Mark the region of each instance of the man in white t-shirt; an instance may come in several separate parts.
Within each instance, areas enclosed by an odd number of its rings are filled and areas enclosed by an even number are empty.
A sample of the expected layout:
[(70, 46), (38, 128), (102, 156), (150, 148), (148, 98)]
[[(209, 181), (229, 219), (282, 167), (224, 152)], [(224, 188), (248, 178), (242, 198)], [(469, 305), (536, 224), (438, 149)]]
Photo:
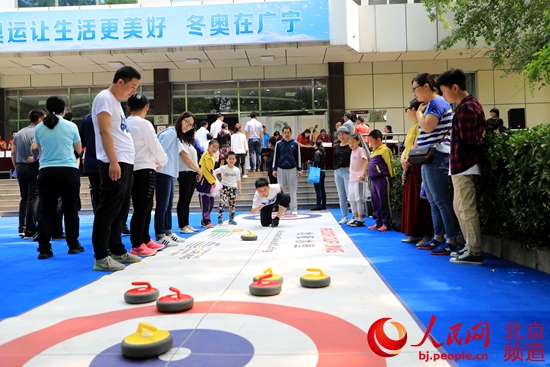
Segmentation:
[(100, 92), (94, 99), (91, 114), (94, 127), (96, 148), (96, 156), (99, 162), (100, 188), (100, 202), (95, 213), (92, 234), (92, 241), (94, 248), (94, 270), (107, 271), (122, 270), (126, 267), (120, 263), (130, 263), (142, 261), (139, 256), (128, 253), (122, 242), (121, 235), (123, 226), (129, 207), (133, 176), (133, 168), (135, 152), (132, 137), (126, 124), (126, 118), (120, 103), (120, 99), (127, 98), (136, 93), (141, 76), (137, 70), (132, 67), (125, 66), (117, 70), (113, 79), (113, 84), (107, 89)]
[[(260, 213), (261, 226), (265, 227), (269, 226), (274, 227), (278, 227), (280, 219), (289, 206), (291, 200), (290, 195), (284, 192), (284, 188), (279, 184), (270, 184), (266, 178), (261, 178), (255, 181), (256, 192), (254, 195), (251, 213), (256, 215), (259, 211)], [(272, 211), (275, 204), (279, 205), (277, 216), (272, 219)]]
[(217, 119), (214, 123), (211, 124), (210, 129), (210, 135), (211, 133), (213, 139), (217, 139), (219, 133), (222, 129), (222, 125), (224, 120), (224, 115), (218, 112)]
[(261, 151), (263, 143), (263, 136), (264, 136), (262, 123), (256, 119), (259, 113), (253, 112), (250, 115), (251, 119), (246, 123), (245, 130), (245, 134), (248, 141), (250, 166), (251, 172), (255, 171), (258, 172), (260, 171), (261, 161)]

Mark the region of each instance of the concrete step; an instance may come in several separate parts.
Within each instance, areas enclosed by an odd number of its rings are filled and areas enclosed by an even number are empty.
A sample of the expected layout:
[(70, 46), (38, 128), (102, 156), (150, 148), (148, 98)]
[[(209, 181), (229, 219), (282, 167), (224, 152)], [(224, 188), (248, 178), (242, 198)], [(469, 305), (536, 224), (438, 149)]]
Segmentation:
[[(17, 215), (20, 201), (20, 193), (18, 183), (16, 179), (0, 179), (0, 215), (4, 216)], [(238, 210), (243, 211), (250, 209), (255, 191), (255, 182), (258, 177), (267, 177), (267, 174), (263, 172), (250, 172), (246, 178), (242, 178), (242, 196), (237, 198), (236, 206)], [(298, 180), (298, 208), (308, 209), (316, 205), (316, 197), (313, 184), (307, 182), (307, 171), (305, 171), (303, 177)], [(332, 171), (327, 171), (327, 176), (325, 182), (325, 190), (327, 194), (327, 207), (338, 207), (338, 195)], [(82, 211), (87, 212), (91, 212), (92, 208), (87, 177), (82, 177), (80, 193), (82, 205)], [(194, 195), (191, 202), (190, 207), (192, 211), (200, 211), (200, 206), (198, 200), (198, 195)], [(177, 204), (179, 188), (178, 183), (176, 179), (175, 184), (174, 211)]]

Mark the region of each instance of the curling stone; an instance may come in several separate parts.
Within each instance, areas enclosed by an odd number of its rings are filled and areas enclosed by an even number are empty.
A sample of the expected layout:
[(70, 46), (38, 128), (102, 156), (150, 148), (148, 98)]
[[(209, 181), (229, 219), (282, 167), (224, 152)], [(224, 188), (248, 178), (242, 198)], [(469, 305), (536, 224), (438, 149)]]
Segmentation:
[(165, 353), (171, 349), (173, 345), (173, 338), (169, 331), (161, 330), (157, 330), (157, 327), (145, 322), (140, 322), (136, 333), (131, 334), (124, 338), (121, 344), (121, 352), (126, 357), (134, 359), (145, 359), (155, 357)]
[(248, 229), (247, 233), (242, 234), (241, 236), (241, 240), (246, 241), (254, 241), (258, 238), (256, 234), (254, 234), (249, 230)]
[(328, 275), (324, 274), (322, 270), (317, 268), (307, 268), (306, 270), (310, 272), (316, 272), (320, 274), (309, 274), (303, 275), (300, 279), (300, 283), (303, 287), (312, 288), (318, 288), (325, 287), (329, 285), (331, 281), (331, 279)]
[(194, 298), (189, 295), (183, 294), (182, 295), (178, 288), (172, 287), (168, 288), (176, 294), (164, 296), (157, 300), (156, 304), (158, 311), (163, 312), (169, 313), (178, 312), (182, 312), (188, 310), (192, 308), (194, 304)]
[(159, 296), (159, 292), (158, 289), (152, 287), (149, 282), (141, 282), (132, 282), (132, 285), (145, 286), (131, 289), (125, 292), (124, 299), (127, 303), (132, 304), (148, 303), (157, 300)]
[(277, 274), (273, 274), (271, 268), (268, 268), (263, 271), (263, 274), (258, 275), (253, 278), (253, 282), (257, 282), (260, 277), (265, 274), (271, 274), (271, 276), (269, 279), (269, 281), (276, 281), (282, 284), (283, 283), (283, 279), (282, 275)]
[(276, 295), (280, 293), (282, 289), (281, 283), (274, 281), (270, 281), (264, 282), (263, 280), (271, 277), (271, 274), (264, 274), (259, 277), (258, 281), (253, 283), (249, 285), (249, 290), (252, 295), (259, 296), (269, 296)]

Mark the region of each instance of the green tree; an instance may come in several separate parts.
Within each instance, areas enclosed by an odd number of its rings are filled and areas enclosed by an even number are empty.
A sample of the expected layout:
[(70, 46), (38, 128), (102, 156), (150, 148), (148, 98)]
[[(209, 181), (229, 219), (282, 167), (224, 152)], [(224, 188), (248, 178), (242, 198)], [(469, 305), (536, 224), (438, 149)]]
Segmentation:
[[(548, 0), (423, 0), (431, 21), (440, 20), (446, 29), (451, 29), (451, 34), (437, 44), (437, 48), (448, 49), (460, 41), (465, 41), (468, 48), (489, 46), (488, 55), (491, 59), (494, 67), (503, 69), (506, 74), (516, 73), (524, 76), (531, 86), (550, 84), (550, 8)], [(446, 17), (452, 17), (453, 23), (452, 29)]]

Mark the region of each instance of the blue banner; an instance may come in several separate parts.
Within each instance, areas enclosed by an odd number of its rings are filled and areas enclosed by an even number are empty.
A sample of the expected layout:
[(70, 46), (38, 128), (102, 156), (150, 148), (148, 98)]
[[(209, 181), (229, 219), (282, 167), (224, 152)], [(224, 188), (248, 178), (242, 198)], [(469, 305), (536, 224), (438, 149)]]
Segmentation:
[(148, 8), (115, 8), (111, 9), (20, 12), (0, 13), (0, 52), (73, 51), (108, 49), (202, 46), (264, 43), (329, 41), (328, 0), (305, 0), (298, 1), (203, 5), (199, 6), (179, 6)]

